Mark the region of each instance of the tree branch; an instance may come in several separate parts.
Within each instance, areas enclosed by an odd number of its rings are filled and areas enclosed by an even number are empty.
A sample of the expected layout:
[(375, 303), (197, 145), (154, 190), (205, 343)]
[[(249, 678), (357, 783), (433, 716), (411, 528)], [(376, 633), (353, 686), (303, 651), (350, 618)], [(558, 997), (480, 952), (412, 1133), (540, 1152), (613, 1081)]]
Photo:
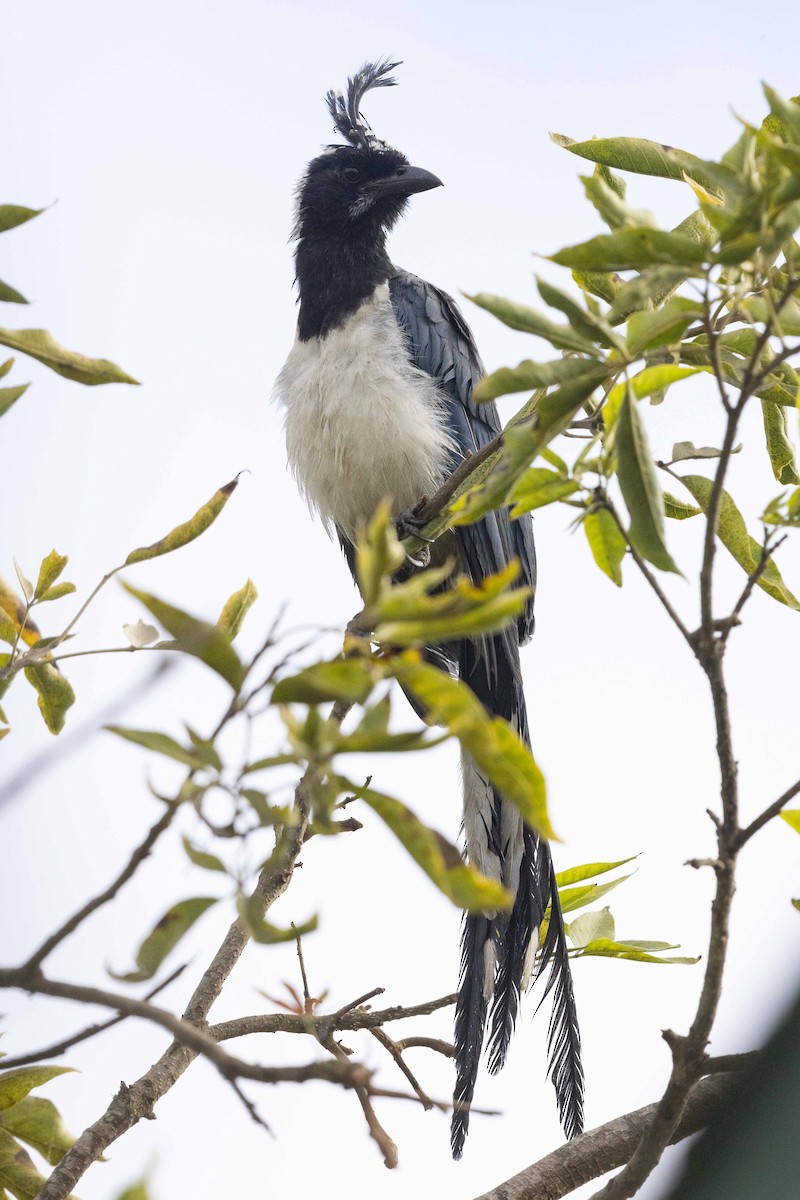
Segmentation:
[(737, 849), (743, 847), (760, 829), (781, 812), (786, 805), (800, 793), (800, 779), (789, 788), (774, 802), (769, 806), (745, 828), (739, 832), (737, 840)]
[[(140, 1120), (152, 1115), (154, 1103), (171, 1089), (199, 1052), (203, 1052), (225, 1071), (250, 1078), (259, 1075), (246, 1064), (227, 1055), (219, 1060), (220, 1048), (214, 1038), (195, 1027), (195, 1045), (190, 1045), (182, 1037), (187, 1027), (204, 1026), (208, 1013), (250, 938), (239, 920), (233, 923), (213, 960), (196, 987), (177, 1031), (176, 1038), (157, 1062), (132, 1085), (121, 1088), (103, 1115), (83, 1132), (56, 1167), (40, 1192), (39, 1200), (65, 1200), (88, 1168), (120, 1136)], [(290, 881), (296, 860), (301, 851), (308, 822), (307, 790), (315, 767), (309, 766), (295, 793), (296, 821), (284, 860), (264, 867), (253, 893), (259, 899), (262, 913), (284, 892)], [(342, 1083), (349, 1077), (349, 1086), (354, 1085), (356, 1069), (349, 1064), (316, 1064), (297, 1069), (294, 1078), (330, 1078)]]
[[(560, 1200), (581, 1186), (626, 1163), (630, 1158), (645, 1131), (651, 1123), (659, 1106), (651, 1104), (607, 1123), (571, 1140), (540, 1161), (480, 1196), (476, 1200)], [(716, 1075), (700, 1080), (691, 1090), (681, 1121), (669, 1140), (672, 1145), (703, 1129), (714, 1117), (731, 1091), (734, 1084), (730, 1076)]]
[(177, 805), (167, 807), (161, 817), (151, 829), (141, 844), (136, 848), (120, 873), (105, 890), (86, 904), (49, 937), (45, 941), (29, 958), (20, 970), (29, 972), (40, 966), (47, 956), (91, 915), (101, 907), (113, 899), (125, 884), (130, 880), (141, 863), (148, 857), (160, 835), (168, 829), (177, 812)]
[[(73, 1047), (109, 1029), (127, 1019), (128, 1014), (122, 1013), (104, 1022), (94, 1024), (60, 1041), (34, 1052), (6, 1058), (0, 1063), (0, 1071), (40, 1062), (44, 1059), (60, 1056)], [(179, 977), (188, 965), (184, 963), (144, 996), (145, 1001), (150, 1001)]]

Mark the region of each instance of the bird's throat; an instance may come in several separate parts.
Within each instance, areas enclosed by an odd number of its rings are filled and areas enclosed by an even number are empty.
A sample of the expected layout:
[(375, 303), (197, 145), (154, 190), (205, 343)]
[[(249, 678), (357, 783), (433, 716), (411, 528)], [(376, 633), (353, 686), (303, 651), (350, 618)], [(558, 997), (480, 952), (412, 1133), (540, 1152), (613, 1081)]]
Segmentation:
[(384, 231), (371, 229), (362, 233), (351, 230), (321, 237), (305, 236), (301, 233), (295, 257), (300, 304), (298, 332), (301, 341), (324, 336), (344, 323), (373, 293), (376, 288), (391, 276), (393, 268), (386, 252)]

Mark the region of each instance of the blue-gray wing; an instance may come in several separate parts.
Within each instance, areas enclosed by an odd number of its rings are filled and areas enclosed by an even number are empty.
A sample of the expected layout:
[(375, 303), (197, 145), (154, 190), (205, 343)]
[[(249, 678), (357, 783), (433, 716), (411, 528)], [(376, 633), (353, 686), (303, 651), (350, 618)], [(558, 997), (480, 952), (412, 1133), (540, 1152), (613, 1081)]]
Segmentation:
[[(476, 404), (473, 398), (473, 388), (485, 372), (471, 333), (456, 303), (449, 295), (414, 275), (398, 269), (388, 284), (397, 321), (407, 335), (409, 352), (415, 365), (439, 381), (449, 429), (457, 448), (450, 470), (466, 455), (482, 448), (500, 432), (501, 424), (495, 403)], [(490, 514), (474, 525), (459, 527), (456, 531), (465, 567), (475, 581), (502, 569), (514, 556), (520, 560), (523, 581), (533, 589), (536, 582), (536, 562), (531, 518), (526, 516), (512, 523), (504, 512)], [(532, 596), (518, 622), (519, 641), (526, 642), (533, 630), (533, 600)]]

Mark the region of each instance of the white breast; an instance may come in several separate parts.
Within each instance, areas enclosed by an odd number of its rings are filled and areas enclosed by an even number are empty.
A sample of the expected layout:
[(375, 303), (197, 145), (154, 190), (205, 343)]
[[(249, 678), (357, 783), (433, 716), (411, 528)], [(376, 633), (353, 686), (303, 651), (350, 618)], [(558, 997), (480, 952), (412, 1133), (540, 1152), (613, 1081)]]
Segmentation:
[(388, 286), (384, 284), (341, 326), (320, 339), (296, 341), (276, 384), (277, 399), (284, 409), (288, 458), (303, 495), (330, 528), (334, 523), (353, 541), (359, 527), (368, 522), (382, 498), (391, 496), (395, 516), (433, 491), (444, 475), (446, 459), (453, 446), (445, 427), (442, 402), (435, 380), (412, 365), (389, 299)]

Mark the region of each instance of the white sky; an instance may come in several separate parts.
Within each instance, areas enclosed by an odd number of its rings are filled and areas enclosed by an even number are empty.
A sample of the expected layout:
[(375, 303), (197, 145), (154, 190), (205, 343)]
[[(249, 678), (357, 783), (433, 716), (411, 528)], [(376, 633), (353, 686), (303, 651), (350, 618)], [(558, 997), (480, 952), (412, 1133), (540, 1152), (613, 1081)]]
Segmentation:
[[(0, 275), (36, 303), (1, 316), (8, 326), (46, 326), (68, 347), (117, 360), (143, 387), (85, 389), (21, 362), (9, 381), (35, 384), (3, 422), (2, 574), (15, 553), (30, 574), (53, 545), (71, 558), (68, 574), (83, 594), (133, 547), (155, 540), (242, 468), (251, 470), (214, 530), (179, 555), (129, 571), (130, 581), (211, 618), (249, 574), (262, 594), (247, 623), (242, 647), (253, 649), (284, 602), (289, 626), (343, 624), (357, 605), (340, 552), (310, 520), (290, 480), (270, 389), (293, 338), (292, 262), (288, 239), (294, 181), (332, 132), (322, 96), (369, 57), (402, 57), (399, 89), (373, 96), (366, 112), (377, 132), (444, 180), (446, 188), (418, 198), (390, 244), (394, 260), (456, 293), (484, 290), (532, 301), (532, 269), (562, 281), (557, 270), (530, 258), (601, 231), (577, 178), (590, 168), (550, 144), (547, 133), (649, 136), (702, 154), (720, 152), (738, 136), (734, 113), (761, 119), (760, 78), (792, 96), (800, 15), (786, 3), (552, 3), (248, 3), (28, 4), (8, 0), (1, 49), (3, 201), (54, 208), (3, 239)], [(534, 748), (549, 781), (559, 867), (642, 852), (637, 877), (609, 899), (622, 936), (678, 941), (687, 953), (703, 953), (711, 882), (680, 864), (713, 848), (706, 808), (717, 791), (710, 705), (694, 662), (630, 567), (621, 594), (592, 565), (581, 535), (567, 536), (568, 512), (554, 508), (536, 517), (540, 575), (537, 635), (525, 658)], [(104, 1200), (154, 1162), (154, 1197), (316, 1194), (336, 1177), (351, 1196), (441, 1194), (467, 1200), (555, 1147), (560, 1137), (543, 1051), (547, 1020), (528, 1002), (506, 1072), (480, 1082), (476, 1103), (504, 1110), (502, 1119), (475, 1118), (463, 1163), (450, 1162), (446, 1117), (386, 1102), (380, 1115), (400, 1146), (400, 1169), (386, 1173), (353, 1099), (320, 1086), (269, 1093), (250, 1088), (276, 1139), (253, 1126), (229, 1090), (201, 1063), (159, 1107), (159, 1121), (135, 1128), (79, 1185), (82, 1200)], [(457, 971), (458, 915), (414, 870), (375, 821), (354, 839), (310, 845), (298, 885), (275, 913), (284, 923), (322, 908), (323, 927), (305, 946), (314, 988), (330, 987), (335, 1006), (381, 984), (388, 1003), (412, 1003), (453, 990)], [(145, 788), (146, 757), (105, 735), (2, 812), (2, 961), (17, 962), (60, 918), (105, 884), (158, 813)], [(696, 1004), (702, 969), (586, 961), (574, 971), (585, 1045), (589, 1127), (656, 1098), (668, 1067), (661, 1028), (685, 1029)], [(749, 1049), (776, 1012), (796, 973), (799, 842), (778, 822), (742, 858), (726, 994), (712, 1051)], [(798, 617), (758, 594), (731, 646), (729, 669), (744, 815), (753, 816), (799, 775), (794, 680)], [(103, 983), (105, 964), (125, 970), (140, 938), (171, 901), (215, 887), (176, 852), (163, 848), (119, 902), (51, 963), (54, 975)], [(66, 1060), (84, 1070), (49, 1087), (75, 1133), (100, 1114), (121, 1079), (133, 1080), (162, 1050), (162, 1035), (130, 1022)], [(395, 791), (454, 837), (459, 815), (453, 752), (435, 758), (374, 764), (376, 785)], [(210, 729), (227, 697), (191, 666), (124, 717), (131, 726)], [(120, 657), (79, 659), (69, 673), (79, 695), (70, 728), (128, 689), (152, 664)], [(10, 995), (4, 1049), (17, 1053), (81, 1025), (77, 1010)], [(290, 949), (250, 951), (218, 1016), (258, 1009), (257, 986), (273, 992), (296, 973)], [(656, 449), (679, 437), (713, 442), (720, 429), (690, 386), (648, 416)], [(7, 762), (18, 765), (55, 749), (21, 684), (7, 699), (15, 734), (2, 744)], [(735, 478), (751, 515), (774, 493), (757, 418), (748, 424)], [(489, 368), (548, 351), (464, 303)], [(121, 644), (120, 625), (143, 614), (112, 584), (82, 629), (81, 647)], [(630, 181), (630, 200), (674, 224), (692, 207), (690, 193), (675, 185)], [(191, 935), (195, 970), (206, 961), (229, 920), (220, 906)], [(434, 1096), (449, 1096), (449, 1068), (419, 1052), (413, 1063)], [(670, 527), (672, 550), (689, 575), (697, 563), (697, 530)], [(738, 569), (720, 556), (720, 611), (741, 585)], [(800, 553), (791, 545), (780, 557), (787, 582), (800, 588)], [(687, 619), (694, 610), (686, 583), (668, 582)], [(284, 1061), (307, 1061), (312, 1046), (288, 1044)], [(367, 1062), (383, 1063), (379, 1046), (356, 1043)], [(448, 1017), (427, 1026), (447, 1037)], [(180, 1008), (187, 984), (168, 994)], [(386, 1086), (403, 1083), (386, 1067)]]

